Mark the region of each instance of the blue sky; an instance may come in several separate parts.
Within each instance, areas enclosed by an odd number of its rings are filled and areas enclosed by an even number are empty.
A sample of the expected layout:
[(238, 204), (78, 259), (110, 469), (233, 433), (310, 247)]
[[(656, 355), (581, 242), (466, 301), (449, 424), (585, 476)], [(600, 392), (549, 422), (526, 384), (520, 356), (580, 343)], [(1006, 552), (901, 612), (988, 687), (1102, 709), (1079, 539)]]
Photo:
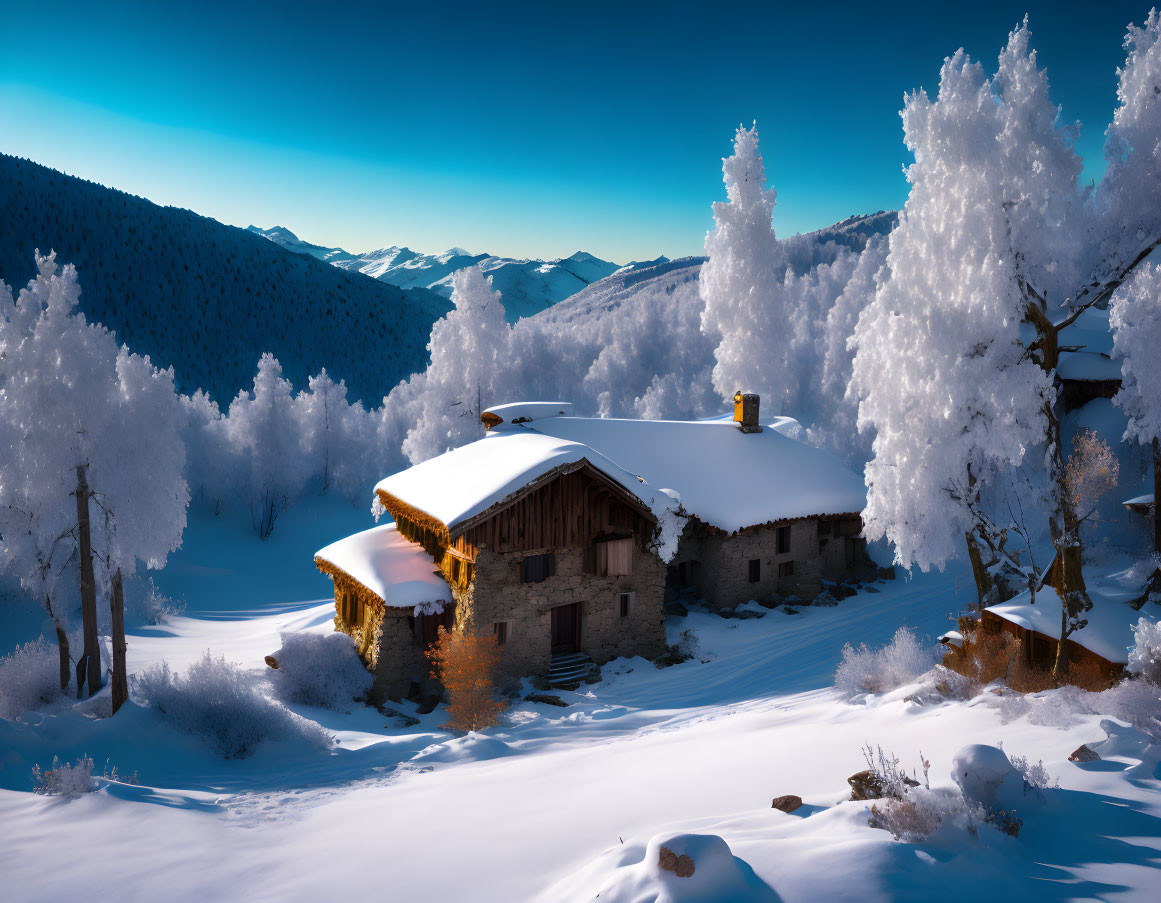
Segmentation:
[(991, 68), (1008, 32), (1028, 11), (1034, 39), (1066, 118), (1083, 122), (1079, 147), (1094, 179), (1100, 177), (1103, 131), (1111, 114), (1125, 25), (1145, 18), (1149, 3), (1043, 3), (805, 4), (626, 3), (492, 4), (439, 2), (391, 4), (53, 2), (52, 6), (0, 0), (0, 150), (232, 224), (286, 225), (308, 240), (358, 251), (400, 243), (428, 253), (454, 245), (513, 256), (557, 257), (583, 249), (617, 261), (699, 253), (711, 220), (710, 203), (723, 196), (719, 165), (738, 123), (758, 121), (768, 173), (779, 194), (774, 226), (781, 235), (814, 229), (853, 214), (900, 206), (907, 195), (899, 111), (905, 90), (936, 87), (941, 60), (962, 46)]

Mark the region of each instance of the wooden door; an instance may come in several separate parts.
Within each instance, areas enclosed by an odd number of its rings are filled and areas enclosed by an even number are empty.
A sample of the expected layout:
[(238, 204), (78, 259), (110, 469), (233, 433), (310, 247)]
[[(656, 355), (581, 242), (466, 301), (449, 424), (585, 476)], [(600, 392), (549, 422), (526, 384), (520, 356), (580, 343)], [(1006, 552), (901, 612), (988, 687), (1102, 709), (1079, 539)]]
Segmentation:
[(551, 609), (551, 653), (556, 654), (577, 652), (579, 647), (580, 619), (580, 608), (579, 603), (568, 604)]
[(454, 604), (445, 604), (444, 611), (440, 614), (420, 616), (422, 635), (422, 643), (425, 648), (438, 641), (438, 631), (441, 626), (446, 630), (450, 630), (454, 624)]

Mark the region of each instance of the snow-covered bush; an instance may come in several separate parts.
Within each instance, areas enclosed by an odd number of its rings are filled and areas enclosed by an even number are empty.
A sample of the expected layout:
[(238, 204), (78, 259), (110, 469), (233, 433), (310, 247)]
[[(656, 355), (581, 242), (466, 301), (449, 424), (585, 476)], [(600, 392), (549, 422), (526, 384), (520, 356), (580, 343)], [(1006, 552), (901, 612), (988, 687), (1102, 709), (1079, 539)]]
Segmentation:
[(1126, 670), (1131, 674), (1138, 675), (1156, 684), (1161, 684), (1161, 622), (1141, 617), (1134, 629), (1134, 643), (1129, 652)]
[(1035, 764), (1031, 763), (1028, 757), (1012, 754), (1009, 758), (1012, 765), (1020, 774), (1027, 788), (1040, 790), (1058, 786), (1058, 781), (1051, 776), (1045, 767), (1042, 760), (1038, 760)]
[(92, 779), (93, 761), (89, 756), (82, 756), (72, 765), (60, 763), (59, 758), (54, 755), (51, 770), (42, 771), (39, 764), (33, 766), (32, 772), (33, 788), (34, 792), (46, 795), (65, 795), (70, 796), (91, 792), (97, 789), (97, 783)]
[(1107, 690), (1093, 694), (1086, 694), (1086, 709), (1092, 713), (1108, 715), (1127, 722), (1152, 737), (1161, 744), (1161, 686), (1148, 679), (1130, 679), (1121, 681)]
[(888, 645), (874, 650), (861, 643), (857, 648), (848, 643), (842, 648), (842, 658), (835, 672), (835, 687), (850, 698), (862, 693), (880, 694), (908, 684), (936, 665), (936, 650), (919, 642), (912, 628), (900, 627)]
[(209, 743), (217, 752), (228, 758), (246, 758), (265, 740), (302, 740), (314, 746), (329, 746), (330, 737), (317, 725), (295, 715), (282, 705), (264, 695), (256, 681), (239, 666), (207, 651), (201, 659), (193, 664), (185, 676), (175, 675), (165, 662), (137, 675), (136, 685), (142, 699), (168, 721)]
[(55, 701), (61, 697), (59, 660), (57, 647), (41, 637), (35, 640), (19, 646), (10, 654), (0, 659), (0, 717), (11, 720), (41, 705)]
[(918, 843), (928, 838), (943, 826), (949, 823), (974, 832), (985, 819), (985, 813), (964, 799), (962, 795), (952, 790), (921, 787), (912, 787), (902, 798), (889, 798), (875, 803), (871, 808), (870, 826), (889, 831), (896, 839), (909, 843)]
[(325, 634), (287, 632), (281, 635), (282, 646), (274, 655), (280, 667), (271, 676), (278, 697), (285, 702), (339, 709), (347, 709), (353, 701), (362, 697), (370, 690), (373, 678), (361, 661), (349, 636), (338, 631)]
[(892, 753), (885, 752), (881, 746), (873, 748), (868, 744), (863, 751), (864, 758), (877, 786), (882, 789), (881, 799), (871, 806), (870, 826), (889, 831), (896, 839), (912, 843), (923, 841), (949, 822), (974, 831), (985, 818), (985, 813), (957, 792), (941, 789), (931, 790), (929, 778), (930, 762), (920, 753), (919, 757), (922, 781), (917, 780), (919, 773), (915, 770), (909, 777), (902, 766), (900, 759)]

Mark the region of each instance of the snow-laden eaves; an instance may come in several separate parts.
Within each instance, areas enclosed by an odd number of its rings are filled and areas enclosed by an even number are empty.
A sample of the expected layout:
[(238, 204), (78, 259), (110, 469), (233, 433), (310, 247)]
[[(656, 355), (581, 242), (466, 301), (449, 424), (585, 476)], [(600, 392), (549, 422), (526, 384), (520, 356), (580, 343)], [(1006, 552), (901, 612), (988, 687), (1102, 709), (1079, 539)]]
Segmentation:
[(858, 514), (865, 508), (866, 491), (863, 479), (846, 468), (835, 456), (786, 436), (776, 428), (764, 427), (760, 433), (744, 434), (729, 420), (693, 421), (666, 421), (556, 416), (526, 424), (522, 429), (589, 446), (628, 471), (640, 474), (650, 486), (676, 490), (686, 512), (727, 533), (776, 521), (823, 515)]
[(432, 557), (417, 543), (410, 542), (398, 533), (394, 524), (380, 526), (346, 537), (319, 550), (315, 556), (316, 566), (329, 576), (350, 579), (390, 607), (435, 610), (452, 601), (450, 586), (436, 570)]
[(516, 495), (535, 480), (551, 472), (568, 466), (587, 462), (656, 513), (658, 505), (668, 505), (669, 499), (635, 475), (584, 444), (506, 425), (490, 431), (486, 437), (430, 459), (380, 481), (375, 489), (429, 516), (452, 532), (460, 525)]
[[(1129, 649), (1133, 643), (1133, 629), (1142, 617), (1157, 619), (1157, 612), (1148, 606), (1139, 611), (1128, 604), (1126, 600), (1133, 597), (1133, 592), (1103, 593), (1099, 587), (1089, 587), (1094, 606), (1082, 616), (1088, 621), (1087, 625), (1071, 634), (1067, 639), (1113, 663), (1125, 665)], [(1028, 592), (1022, 593), (1006, 603), (988, 607), (987, 611), (1022, 628), (1032, 630), (1051, 638), (1059, 638), (1061, 623), (1061, 604), (1054, 590), (1046, 585), (1037, 591), (1036, 604), (1030, 604)]]

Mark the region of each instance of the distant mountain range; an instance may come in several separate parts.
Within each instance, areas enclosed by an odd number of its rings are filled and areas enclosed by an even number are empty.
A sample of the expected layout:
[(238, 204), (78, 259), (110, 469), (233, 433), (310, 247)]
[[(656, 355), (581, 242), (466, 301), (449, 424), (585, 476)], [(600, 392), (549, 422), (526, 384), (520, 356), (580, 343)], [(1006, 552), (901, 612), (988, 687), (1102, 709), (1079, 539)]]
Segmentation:
[(146, 200), (7, 155), (0, 155), (0, 277), (17, 291), (35, 274), (34, 249), (56, 250), (58, 262), (76, 264), (82, 290), (80, 306), (88, 318), (115, 330), (118, 339), (162, 366), (173, 366), (182, 391), (204, 388), (223, 405), (251, 383), (260, 353), (271, 350), (280, 360), (286, 374), (298, 387), (321, 368), (347, 381), (352, 395), (375, 405), (398, 382), (426, 365), (430, 328), (450, 307), (446, 299), (424, 288), (402, 288), (290, 252), (261, 237), (179, 208), (158, 206)]
[(619, 264), (606, 261), (582, 251), (558, 260), (516, 259), (484, 254), (472, 254), (460, 248), (453, 248), (438, 254), (421, 254), (406, 247), (391, 247), (358, 254), (339, 248), (329, 248), (303, 241), (288, 228), (280, 226), (265, 229), (251, 225), (248, 230), (296, 253), (311, 256), (340, 268), (361, 273), (402, 288), (425, 288), (450, 299), (452, 274), (476, 263), (492, 278), (494, 288), (501, 292), (509, 322), (533, 315), (623, 268)]
[[(86, 316), (116, 331), (119, 340), (163, 366), (173, 366), (182, 391), (204, 388), (223, 405), (251, 382), (261, 352), (273, 351), (296, 386), (325, 366), (334, 377), (346, 379), (352, 395), (374, 406), (399, 381), (425, 368), (432, 324), (449, 310), (451, 275), (458, 269), (479, 262), (501, 292), (510, 320), (538, 314), (558, 321), (583, 320), (618, 306), (645, 283), (674, 287), (697, 279), (704, 258), (658, 259), (621, 266), (583, 252), (555, 261), (522, 260), (470, 254), (457, 247), (438, 255), (422, 255), (406, 248), (390, 248), (361, 255), (305, 243), (286, 228), (242, 230), (179, 208), (166, 207), (14, 157), (0, 154), (0, 278), (18, 291), (35, 273), (33, 250), (57, 250), (58, 262), (77, 265), (82, 291), (80, 306)], [(871, 236), (888, 233), (898, 218), (893, 211), (854, 217), (817, 232), (793, 236), (784, 242), (790, 267), (800, 272), (835, 257), (837, 245), (861, 250)]]

